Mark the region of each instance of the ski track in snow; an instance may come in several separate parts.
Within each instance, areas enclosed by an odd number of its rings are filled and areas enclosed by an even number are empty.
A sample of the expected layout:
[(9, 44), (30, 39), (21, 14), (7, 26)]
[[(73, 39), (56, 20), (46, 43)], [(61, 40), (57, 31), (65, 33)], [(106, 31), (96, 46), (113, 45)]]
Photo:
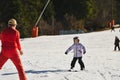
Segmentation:
[[(29, 38), (21, 39), (21, 43), (23, 48), (24, 54), (21, 58), (23, 63), (24, 69), (25, 69), (28, 80), (120, 80), (120, 62), (119, 64), (120, 58), (120, 52), (118, 51), (113, 51), (114, 45), (114, 40), (115, 36), (118, 36), (120, 39), (120, 34), (119, 29), (116, 29), (116, 32), (111, 32), (109, 29), (108, 31), (96, 32), (81, 34), (66, 35), (52, 36), (42, 36), (35, 38)], [(68, 69), (70, 68), (70, 64), (73, 57), (73, 51), (72, 51), (67, 55), (64, 54), (65, 50), (73, 43), (72, 39), (74, 36), (78, 36), (80, 38), (80, 42), (84, 44), (86, 47), (87, 51), (88, 52), (84, 55), (83, 60), (86, 66), (86, 70), (82, 71), (80, 71), (80, 67), (78, 63), (76, 63), (75, 71), (76, 70), (78, 70), (78, 72), (69, 72)], [(14, 66), (9, 59), (8, 62), (4, 65), (2, 70), (0, 72), (0, 80), (19, 80), (18, 76), (17, 71)]]

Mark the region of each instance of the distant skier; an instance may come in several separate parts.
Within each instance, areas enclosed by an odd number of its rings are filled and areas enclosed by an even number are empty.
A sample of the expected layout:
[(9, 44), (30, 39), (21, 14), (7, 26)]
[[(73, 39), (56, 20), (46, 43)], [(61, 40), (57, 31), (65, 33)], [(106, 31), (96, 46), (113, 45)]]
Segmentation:
[(71, 67), (69, 71), (72, 71), (75, 66), (76, 61), (78, 60), (78, 62), (80, 65), (81, 70), (84, 70), (85, 68), (85, 66), (82, 60), (83, 53), (84, 55), (86, 52), (86, 50), (84, 46), (80, 43), (79, 44), (79, 40), (78, 37), (75, 37), (73, 38), (74, 44), (67, 49), (65, 53), (65, 54), (69, 54), (67, 53), (70, 52), (73, 48), (74, 52), (74, 56), (73, 59), (71, 63)]
[(113, 30), (115, 33), (115, 30), (114, 23), (115, 25), (114, 20), (111, 21), (110, 20), (108, 25), (110, 28), (112, 33)]
[(111, 28), (111, 32), (114, 31), (115, 33), (115, 27), (113, 25)]
[(115, 35), (115, 39), (114, 46), (115, 44), (114, 51), (116, 51), (117, 46), (119, 51), (120, 51), (119, 41), (120, 43), (120, 41), (118, 37), (116, 36)]

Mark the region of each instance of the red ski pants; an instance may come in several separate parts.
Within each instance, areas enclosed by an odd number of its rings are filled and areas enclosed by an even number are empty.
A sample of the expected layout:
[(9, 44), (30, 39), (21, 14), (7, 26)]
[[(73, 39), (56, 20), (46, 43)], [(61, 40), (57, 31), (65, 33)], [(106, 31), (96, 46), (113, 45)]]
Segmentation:
[(14, 64), (18, 72), (20, 80), (27, 80), (24, 69), (23, 68), (19, 55), (12, 57), (8, 58), (2, 54), (0, 54), (0, 70), (2, 67), (9, 58)]

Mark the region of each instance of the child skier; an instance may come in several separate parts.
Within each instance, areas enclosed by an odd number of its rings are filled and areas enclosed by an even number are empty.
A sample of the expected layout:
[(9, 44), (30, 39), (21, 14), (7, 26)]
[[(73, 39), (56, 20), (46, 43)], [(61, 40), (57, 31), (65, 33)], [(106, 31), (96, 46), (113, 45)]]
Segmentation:
[(118, 37), (116, 36), (115, 35), (115, 39), (114, 46), (115, 44), (114, 51), (116, 51), (117, 46), (119, 51), (120, 51), (119, 41), (120, 43), (120, 41)]
[(71, 67), (69, 71), (72, 71), (75, 66), (76, 61), (78, 60), (78, 62), (80, 65), (81, 70), (84, 70), (85, 68), (85, 66), (82, 60), (83, 53), (84, 55), (86, 52), (86, 50), (84, 46), (80, 43), (79, 44), (79, 40), (78, 37), (75, 37), (73, 38), (74, 44), (67, 49), (65, 53), (66, 54), (72, 50), (73, 48), (74, 52), (74, 56), (73, 59), (71, 63)]

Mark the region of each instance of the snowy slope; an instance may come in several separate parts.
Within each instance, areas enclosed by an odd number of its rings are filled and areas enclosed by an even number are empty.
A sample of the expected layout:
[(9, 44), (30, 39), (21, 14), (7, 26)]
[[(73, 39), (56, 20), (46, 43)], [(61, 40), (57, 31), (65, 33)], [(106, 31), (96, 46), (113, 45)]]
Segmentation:
[[(114, 43), (114, 37), (117, 35), (120, 39), (120, 33), (118, 30), (120, 29), (116, 29), (116, 32), (112, 32), (111, 34), (110, 30), (106, 31), (89, 33), (83, 34), (70, 35), (52, 36), (42, 36), (35, 38), (31, 38), (21, 39), (21, 43), (23, 48), (24, 54), (21, 58), (23, 63), (24, 69), (25, 69), (28, 80), (120, 80), (120, 52), (115, 52), (113, 51)], [(73, 43), (72, 38), (75, 36), (79, 36), (81, 43), (83, 43), (86, 47), (87, 51), (88, 52), (84, 55), (83, 60), (86, 66), (86, 70), (84, 71), (74, 72), (70, 72), (66, 71), (70, 68), (70, 64), (73, 56), (73, 52), (72, 51), (67, 55), (64, 54), (65, 50)], [(11, 62), (12, 61), (8, 61), (0, 72), (0, 80), (19, 80), (17, 72), (14, 66)], [(81, 68), (79, 66), (77, 62), (75, 69), (78, 70)]]

